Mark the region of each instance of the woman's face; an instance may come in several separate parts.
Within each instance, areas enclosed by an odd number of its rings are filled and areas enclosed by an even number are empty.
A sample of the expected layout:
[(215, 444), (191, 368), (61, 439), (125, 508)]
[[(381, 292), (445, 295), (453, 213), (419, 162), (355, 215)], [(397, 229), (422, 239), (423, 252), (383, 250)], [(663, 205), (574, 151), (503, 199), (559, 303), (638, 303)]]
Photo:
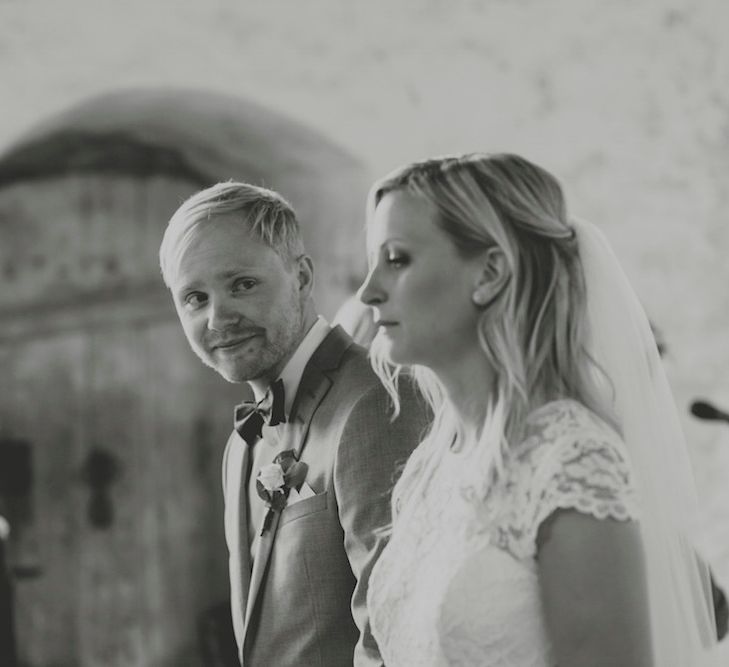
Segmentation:
[(395, 191), (385, 195), (378, 205), (368, 229), (367, 242), (370, 271), (359, 292), (360, 299), (373, 308), (375, 321), (378, 326), (377, 345), (383, 345), (392, 363), (424, 365), (436, 370), (443, 365), (456, 364), (458, 358), (470, 355), (478, 345), (477, 324), (479, 313), (472, 300), (481, 272), (481, 259), (466, 259), (459, 255), (449, 236), (436, 224), (437, 212), (434, 206), (425, 199), (403, 191)]

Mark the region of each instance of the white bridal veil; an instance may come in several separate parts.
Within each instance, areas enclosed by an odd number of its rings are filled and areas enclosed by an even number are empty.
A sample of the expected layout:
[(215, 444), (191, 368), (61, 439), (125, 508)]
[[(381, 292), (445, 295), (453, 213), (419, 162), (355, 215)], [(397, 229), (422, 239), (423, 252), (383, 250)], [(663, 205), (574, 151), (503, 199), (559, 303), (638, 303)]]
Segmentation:
[(698, 561), (689, 539), (696, 524), (698, 510), (691, 464), (676, 409), (647, 317), (606, 239), (593, 224), (573, 220), (585, 276), (590, 334), (588, 351), (606, 374), (613, 386), (603, 381), (605, 400), (611, 402), (619, 421), (635, 473), (641, 502), (641, 525), (647, 566), (649, 595), (656, 665), (663, 667), (704, 667), (717, 664), (708, 652), (716, 641), (711, 593), (707, 568)]

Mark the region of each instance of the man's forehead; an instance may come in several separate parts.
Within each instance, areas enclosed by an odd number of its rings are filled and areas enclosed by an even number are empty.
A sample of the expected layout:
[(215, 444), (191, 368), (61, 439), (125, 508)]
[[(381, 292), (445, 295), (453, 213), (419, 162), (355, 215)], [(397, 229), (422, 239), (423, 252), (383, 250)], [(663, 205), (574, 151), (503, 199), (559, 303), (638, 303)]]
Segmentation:
[(277, 271), (283, 268), (278, 253), (264, 242), (245, 233), (231, 235), (214, 233), (209, 235), (201, 234), (187, 243), (176, 248), (170, 267), (171, 282), (176, 289), (186, 283), (223, 281), (247, 271), (259, 273)]

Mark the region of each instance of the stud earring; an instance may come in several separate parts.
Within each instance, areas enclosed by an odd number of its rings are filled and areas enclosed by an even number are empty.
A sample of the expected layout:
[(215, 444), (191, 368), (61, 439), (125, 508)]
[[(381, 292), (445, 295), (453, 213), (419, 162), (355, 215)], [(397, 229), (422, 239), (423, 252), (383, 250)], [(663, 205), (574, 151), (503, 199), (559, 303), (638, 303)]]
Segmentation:
[(485, 305), (487, 299), (487, 295), (480, 291), (475, 291), (472, 296), (472, 300), (476, 306), (481, 306)]

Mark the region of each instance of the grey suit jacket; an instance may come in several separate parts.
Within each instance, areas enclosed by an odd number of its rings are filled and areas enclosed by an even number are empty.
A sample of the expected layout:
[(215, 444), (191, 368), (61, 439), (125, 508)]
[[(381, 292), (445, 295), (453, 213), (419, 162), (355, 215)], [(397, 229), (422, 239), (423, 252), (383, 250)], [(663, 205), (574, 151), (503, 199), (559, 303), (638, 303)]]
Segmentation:
[(386, 539), (377, 531), (390, 522), (390, 492), (400, 469), (428, 426), (429, 415), (425, 405), (407, 385), (402, 393), (400, 416), (392, 422), (390, 400), (370, 366), (364, 349), (354, 343), (340, 327), (333, 329), (313, 354), (304, 371), (287, 423), (275, 428), (279, 441), (276, 452), (292, 448), (308, 466), (306, 481), (316, 495), (296, 502), (275, 516), (270, 528), (260, 540), (251, 573), (246, 512), (246, 490), (247, 446), (234, 430), (229, 439), (223, 462), (223, 483), (225, 499), (225, 530), (229, 553), (232, 618), (243, 667), (326, 667), (383, 665), (369, 626), (366, 604), (367, 580)]

